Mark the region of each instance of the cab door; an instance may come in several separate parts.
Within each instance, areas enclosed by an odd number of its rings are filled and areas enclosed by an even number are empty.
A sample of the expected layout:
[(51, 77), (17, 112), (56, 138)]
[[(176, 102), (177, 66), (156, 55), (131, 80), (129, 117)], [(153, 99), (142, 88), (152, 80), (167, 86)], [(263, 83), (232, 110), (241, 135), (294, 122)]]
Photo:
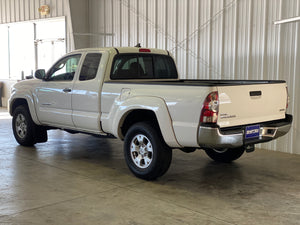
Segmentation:
[(60, 60), (48, 71), (44, 83), (43, 81), (36, 91), (37, 99), (37, 111), (38, 117), (41, 123), (46, 124), (62, 127), (70, 128), (74, 127), (72, 119), (72, 94), (74, 82), (77, 73), (77, 69), (82, 54), (75, 54), (64, 57)]
[(101, 52), (98, 51), (94, 52), (90, 52), (85, 55), (78, 78), (74, 83), (72, 94), (72, 104), (73, 114), (72, 116), (75, 127), (79, 130), (94, 133), (101, 133), (100, 118), (101, 114), (100, 105), (100, 97), (99, 93), (101, 93), (103, 78), (105, 71), (108, 55), (106, 52)]

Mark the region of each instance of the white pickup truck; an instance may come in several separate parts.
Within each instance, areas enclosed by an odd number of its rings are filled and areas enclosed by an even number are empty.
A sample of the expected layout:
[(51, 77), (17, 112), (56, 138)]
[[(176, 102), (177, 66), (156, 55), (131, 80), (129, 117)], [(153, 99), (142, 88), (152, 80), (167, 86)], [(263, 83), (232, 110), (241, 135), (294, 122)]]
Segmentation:
[(176, 66), (168, 51), (148, 48), (129, 47), (127, 48), (106, 48), (77, 50), (64, 56), (53, 65), (47, 73), (43, 70), (36, 70), (35, 79), (19, 82), (12, 87), (9, 103), (9, 111), (13, 118), (12, 126), (15, 138), (20, 145), (28, 146), (47, 141), (47, 130), (57, 128), (72, 132), (78, 132), (111, 137), (116, 137), (124, 141), (124, 154), (128, 167), (137, 177), (148, 180), (154, 179), (164, 174), (169, 168), (172, 157), (172, 149), (180, 149), (186, 152), (191, 152), (197, 149), (204, 149), (208, 156), (217, 161), (224, 162), (230, 162), (239, 158), (245, 151), (250, 152), (254, 150), (254, 144), (270, 141), (287, 133), (291, 126), (293, 116), (286, 114), (288, 99), (286, 83), (282, 81), (248, 81), (226, 80), (179, 80)]

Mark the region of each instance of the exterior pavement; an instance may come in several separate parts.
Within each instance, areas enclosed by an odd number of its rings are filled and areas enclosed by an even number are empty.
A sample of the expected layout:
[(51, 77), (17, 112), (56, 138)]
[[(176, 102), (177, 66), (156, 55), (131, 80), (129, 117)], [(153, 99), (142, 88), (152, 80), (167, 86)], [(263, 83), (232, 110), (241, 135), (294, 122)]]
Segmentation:
[(236, 224), (240, 225), (269, 224), (300, 224), (300, 156), (258, 149), (255, 152), (243, 155), (239, 160), (230, 164), (223, 164), (212, 162), (201, 150), (188, 154), (174, 149), (173, 159), (170, 169), (164, 176), (155, 181), (147, 182), (134, 177), (125, 164), (122, 148), (123, 143), (116, 139), (110, 139), (98, 138), (82, 134), (70, 134), (57, 130), (49, 131), (49, 141), (32, 147), (22, 147), (17, 144), (13, 136), (11, 126), (11, 118), (3, 107), (0, 112), (0, 224), (35, 224), (39, 225), (46, 224), (64, 225), (111, 224), (216, 224), (225, 225)]

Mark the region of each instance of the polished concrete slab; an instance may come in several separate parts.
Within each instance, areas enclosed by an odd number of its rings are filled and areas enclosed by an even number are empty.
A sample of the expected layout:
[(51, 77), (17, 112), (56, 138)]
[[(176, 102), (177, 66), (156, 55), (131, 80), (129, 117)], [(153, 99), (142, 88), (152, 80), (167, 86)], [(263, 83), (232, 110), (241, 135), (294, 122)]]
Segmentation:
[(189, 154), (178, 151), (174, 151), (172, 164), (167, 174), (155, 181), (147, 182), (134, 177), (127, 168), (123, 157), (122, 144), (119, 140), (98, 138), (82, 134), (73, 135), (59, 130), (49, 131), (49, 142), (30, 147), (21, 147), (14, 140), (11, 128), (11, 119), (3, 108), (0, 111), (0, 224), (53, 224), (57, 225), (64, 224), (184, 224), (283, 224), (300, 224), (300, 156), (258, 149), (253, 153), (245, 154), (242, 158), (231, 164), (221, 164), (212, 162), (201, 150)]

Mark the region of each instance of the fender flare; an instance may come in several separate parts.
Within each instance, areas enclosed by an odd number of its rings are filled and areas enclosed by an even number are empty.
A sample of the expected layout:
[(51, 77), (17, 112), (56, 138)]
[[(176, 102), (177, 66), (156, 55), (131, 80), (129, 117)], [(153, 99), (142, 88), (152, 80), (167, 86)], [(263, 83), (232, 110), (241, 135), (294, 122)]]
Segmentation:
[(17, 100), (22, 99), (26, 101), (27, 103), (28, 108), (33, 121), (34, 121), (35, 124), (40, 125), (41, 125), (40, 121), (39, 121), (37, 116), (35, 106), (34, 108), (35, 103), (34, 102), (33, 95), (31, 93), (25, 92), (27, 93), (23, 93), (22, 95), (15, 93), (12, 95), (9, 101), (10, 102), (9, 107), (9, 111), (10, 115), (13, 115), (13, 106)]
[(129, 98), (124, 101), (120, 102), (113, 107), (117, 107), (114, 114), (113, 118), (111, 118), (113, 122), (111, 124), (111, 130), (114, 135), (121, 139), (123, 139), (120, 128), (125, 120), (127, 115), (131, 112), (135, 110), (148, 110), (154, 112), (158, 122), (164, 140), (168, 146), (175, 148), (180, 148), (182, 147), (178, 142), (176, 138), (172, 123), (172, 120), (169, 111), (165, 102), (163, 99), (157, 97), (145, 96), (138, 96)]

